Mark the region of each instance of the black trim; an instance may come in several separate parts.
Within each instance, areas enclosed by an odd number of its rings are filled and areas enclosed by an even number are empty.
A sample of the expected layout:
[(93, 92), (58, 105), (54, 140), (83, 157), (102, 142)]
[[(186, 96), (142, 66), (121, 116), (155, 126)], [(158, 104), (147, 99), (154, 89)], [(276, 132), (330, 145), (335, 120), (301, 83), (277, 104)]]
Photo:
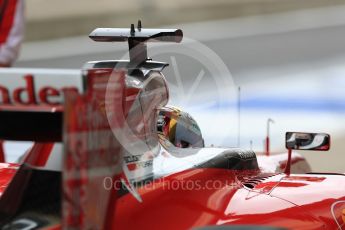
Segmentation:
[(61, 172), (42, 170), (36, 170), (24, 164), (18, 170), (12, 181), (3, 194), (0, 199), (0, 227), (19, 219), (27, 216), (28, 214), (33, 215), (37, 214), (39, 216), (48, 216), (55, 217), (55, 219), (61, 219), (61, 211), (62, 179)]
[(62, 137), (63, 127), (62, 129), (63, 119), (62, 112), (37, 112), (15, 111), (0, 111), (0, 139), (8, 140), (21, 141), (51, 142), (62, 142)]
[(192, 230), (286, 230), (285, 228), (277, 227), (262, 226), (254, 225), (234, 225), (232, 226), (210, 226), (193, 228)]
[(309, 172), (311, 173), (307, 173), (305, 174), (312, 175), (321, 175), (319, 176), (326, 175), (330, 175), (341, 176), (345, 176), (345, 174), (339, 173), (319, 173)]
[(154, 70), (161, 71), (166, 67), (170, 64), (168, 64), (163, 62), (149, 61), (136, 65), (133, 66), (129, 61), (119, 60), (105, 60), (103, 61), (91, 61), (86, 63), (83, 68), (85, 70), (95, 69), (102, 68), (109, 68), (114, 69), (116, 66), (116, 69), (127, 69), (125, 70), (136, 68), (136, 69), (149, 70)]
[(216, 168), (220, 169), (239, 170), (257, 170), (259, 169), (257, 159), (255, 154), (253, 151), (241, 150), (227, 150), (222, 153), (218, 155), (204, 163), (195, 166), (195, 168)]

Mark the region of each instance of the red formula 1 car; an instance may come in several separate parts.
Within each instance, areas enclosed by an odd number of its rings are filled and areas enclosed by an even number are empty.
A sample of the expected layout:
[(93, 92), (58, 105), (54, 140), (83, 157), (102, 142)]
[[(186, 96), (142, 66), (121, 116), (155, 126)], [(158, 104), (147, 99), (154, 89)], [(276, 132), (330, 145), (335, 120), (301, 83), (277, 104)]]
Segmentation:
[(138, 28), (122, 29), (97, 29), (89, 36), (96, 41), (127, 41), (130, 48), (130, 61), (105, 61), (89, 62), (85, 67), (82, 75), (75, 74), (34, 72), (25, 71), (9, 78), (2, 77), (0, 89), (2, 100), (0, 115), (0, 138), (7, 140), (33, 141), (35, 145), (22, 156), (20, 164), (0, 163), (0, 226), (5, 229), (220, 229), (345, 229), (345, 175), (312, 173), (294, 174), (295, 169), (301, 169), (303, 161), (291, 150), (329, 150), (330, 138), (328, 134), (291, 132), (286, 134), (286, 144), (289, 154), (273, 158), (259, 158), (253, 151), (223, 148), (206, 148), (198, 123), (188, 114), (174, 107), (166, 106), (169, 96), (167, 84), (162, 73), (167, 64), (147, 59), (146, 42), (181, 42), (182, 30), (143, 29), (139, 23)]

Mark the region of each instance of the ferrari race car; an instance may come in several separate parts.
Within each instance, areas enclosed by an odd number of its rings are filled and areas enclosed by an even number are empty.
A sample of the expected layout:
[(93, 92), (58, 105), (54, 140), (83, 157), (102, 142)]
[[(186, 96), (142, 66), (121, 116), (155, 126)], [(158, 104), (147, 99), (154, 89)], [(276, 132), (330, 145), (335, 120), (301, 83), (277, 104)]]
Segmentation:
[(137, 28), (123, 29), (100, 28), (89, 34), (92, 40), (106, 42), (129, 42), (129, 60), (88, 62), (81, 72), (25, 69), (1, 70), (0, 87), (1, 102), (0, 111), (0, 140), (33, 141), (33, 146), (25, 152), (18, 163), (0, 163), (0, 225), (2, 229), (203, 229), (345, 229), (345, 175), (310, 173), (306, 161), (292, 150), (314, 150), (325, 151), (330, 148), (330, 138), (328, 134), (290, 132), (286, 134), (286, 145), (288, 153), (275, 156), (258, 156), (252, 151), (234, 148), (205, 147), (201, 131), (196, 121), (187, 113), (175, 107), (167, 106), (169, 99), (168, 86), (162, 71), (168, 64), (147, 59), (146, 42), (181, 42), (183, 35), (179, 29), (143, 29), (140, 22)]

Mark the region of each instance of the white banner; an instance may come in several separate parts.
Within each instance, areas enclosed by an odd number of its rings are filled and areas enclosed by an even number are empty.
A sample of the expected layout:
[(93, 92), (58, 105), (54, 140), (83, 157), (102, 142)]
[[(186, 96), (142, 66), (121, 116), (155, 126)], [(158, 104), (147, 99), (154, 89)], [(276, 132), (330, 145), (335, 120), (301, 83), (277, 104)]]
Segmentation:
[(75, 88), (78, 92), (83, 92), (83, 80), (81, 70), (53, 69), (41, 69), (7, 68), (0, 68), (0, 106), (33, 106), (38, 105), (53, 106), (60, 105), (63, 101), (63, 89), (68, 88)]

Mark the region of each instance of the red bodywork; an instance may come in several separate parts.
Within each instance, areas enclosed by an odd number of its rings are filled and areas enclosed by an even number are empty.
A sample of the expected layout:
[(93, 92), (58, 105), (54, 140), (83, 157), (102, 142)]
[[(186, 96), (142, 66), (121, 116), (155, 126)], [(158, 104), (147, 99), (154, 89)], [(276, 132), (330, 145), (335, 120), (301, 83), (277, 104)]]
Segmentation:
[[(255, 171), (249, 171), (245, 172), (220, 169), (193, 169), (167, 176), (146, 184), (137, 190), (143, 201), (142, 204), (129, 193), (121, 196), (114, 205), (117, 211), (106, 221), (115, 229), (161, 229), (163, 225), (165, 229), (190, 229), (195, 227), (221, 225), (251, 225), (283, 227), (287, 229), (337, 229), (344, 224), (345, 197), (344, 192), (345, 176), (339, 175), (294, 175), (288, 176), (281, 174), (269, 176), (265, 175), (263, 179), (252, 188), (248, 188), (244, 185), (247, 179), (261, 174)], [(16, 165), (5, 164), (1, 169), (1, 189), (5, 188), (13, 176), (16, 170)], [(60, 229), (57, 225), (53, 229)]]
[[(120, 229), (160, 229), (162, 225), (166, 229), (188, 229), (198, 226), (227, 225), (260, 225), (282, 227), (289, 229), (338, 229), (338, 223), (343, 224), (342, 212), (345, 208), (344, 186), (345, 176), (305, 175), (292, 175), (288, 177), (283, 174), (273, 176), (256, 185), (253, 189), (247, 188), (238, 180), (236, 175), (243, 175), (243, 172), (237, 172), (219, 169), (195, 169), (175, 174), (153, 183), (138, 191), (142, 195), (143, 203), (139, 203), (130, 195), (124, 196), (118, 200), (118, 211), (114, 216), (114, 224)], [(200, 183), (202, 189), (190, 189), (182, 188), (183, 183), (189, 180)], [(212, 189), (207, 186), (208, 181), (217, 181), (218, 186)], [(176, 190), (168, 186), (179, 184), (180, 188)], [(334, 207), (332, 212), (332, 206), (338, 201), (344, 201)], [(336, 221), (332, 215), (334, 211)]]
[(17, 164), (1, 163), (0, 164), (0, 197), (3, 192), (4, 192), (8, 185), (10, 183), (18, 168), (18, 166)]

